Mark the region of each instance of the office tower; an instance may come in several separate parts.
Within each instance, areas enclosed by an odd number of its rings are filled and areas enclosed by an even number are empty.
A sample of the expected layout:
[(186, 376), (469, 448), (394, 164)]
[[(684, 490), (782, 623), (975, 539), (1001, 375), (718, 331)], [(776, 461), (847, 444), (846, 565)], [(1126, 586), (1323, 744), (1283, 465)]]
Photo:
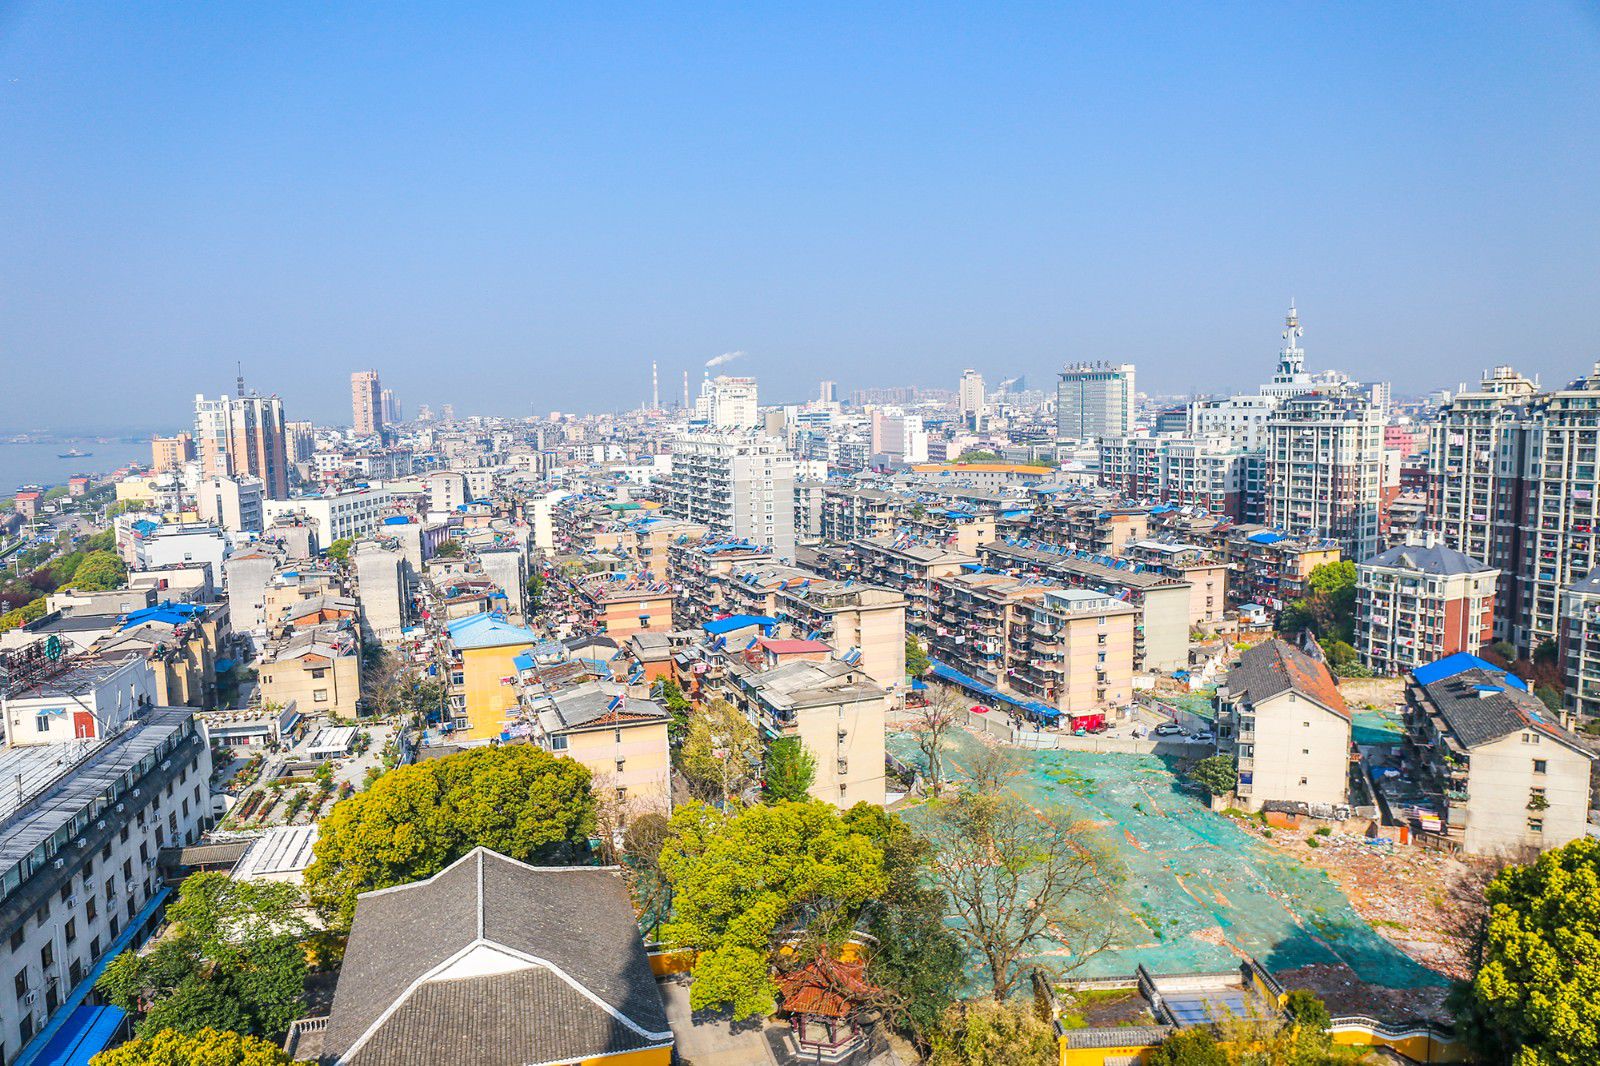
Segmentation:
[(1309, 534), (1337, 541), (1346, 557), (1358, 561), (1375, 556), (1379, 548), (1384, 456), (1382, 416), (1366, 398), (1346, 390), (1296, 394), (1283, 402), (1266, 423), (1266, 522), (1291, 534)]
[(958, 402), (961, 415), (970, 422), (975, 417), (981, 417), (986, 408), (986, 394), (983, 377), (976, 371), (970, 368), (963, 371), (958, 390)]
[(392, 389), (383, 388), (380, 395), (381, 401), (380, 408), (384, 425), (394, 425), (404, 420), (400, 402)]
[(288, 466), (285, 424), (281, 400), (275, 396), (224, 396), (212, 401), (198, 394), (195, 403), (196, 431), (202, 476), (208, 478), (223, 476), (253, 476), (261, 479), (267, 499), (286, 499), (288, 495)]
[(735, 431), (696, 431), (678, 438), (673, 444), (671, 476), (667, 483), (667, 510), (675, 516), (698, 522), (727, 535), (771, 548), (777, 557), (794, 558), (794, 461), (781, 442), (765, 435)]
[(195, 457), (194, 439), (190, 433), (179, 433), (171, 437), (153, 437), (152, 442), (152, 472), (157, 474), (181, 470), (184, 464)]
[(384, 423), (382, 407), (382, 388), (378, 373), (375, 369), (351, 373), (352, 410), (352, 429), (357, 436), (371, 436), (381, 433)]
[(720, 376), (703, 380), (700, 396), (696, 400), (694, 419), (713, 429), (756, 429), (759, 425), (756, 379), (749, 377)]
[(834, 403), (838, 401), (838, 396), (837, 381), (824, 380), (820, 382), (819, 391), (819, 402), (824, 403)]
[(1060, 440), (1084, 441), (1119, 438), (1128, 434), (1133, 426), (1135, 387), (1135, 368), (1133, 364), (1112, 364), (1101, 362), (1070, 365), (1058, 374), (1057, 405), (1057, 435)]
[(453, 404), (446, 403), (441, 405), (440, 414), (440, 420), (447, 423), (455, 421), (455, 414)]

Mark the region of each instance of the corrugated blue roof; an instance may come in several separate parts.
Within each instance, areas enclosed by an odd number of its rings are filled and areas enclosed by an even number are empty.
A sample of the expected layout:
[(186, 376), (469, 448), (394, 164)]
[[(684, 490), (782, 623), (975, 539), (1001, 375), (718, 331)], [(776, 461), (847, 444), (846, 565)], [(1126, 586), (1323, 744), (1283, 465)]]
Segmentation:
[(1286, 535), (1270, 531), (1262, 531), (1249, 535), (1246, 539), (1252, 542), (1266, 544), (1276, 543), (1282, 540), (1287, 539)]
[(529, 653), (523, 652), (514, 657), (513, 664), (518, 671), (530, 671), (534, 669), (535, 665), (533, 658)]
[(744, 615), (735, 615), (705, 623), (702, 628), (711, 635), (720, 635), (751, 626), (760, 626), (765, 630), (777, 624), (777, 619), (766, 616)]
[(931, 662), (932, 672), (937, 676), (954, 683), (968, 690), (1026, 710), (1050, 722), (1058, 721), (1061, 713), (1059, 709), (1040, 701), (1021, 699), (1004, 693), (992, 686), (935, 660)]
[(453, 644), (459, 649), (471, 649), (501, 647), (518, 644), (535, 644), (539, 638), (532, 630), (509, 623), (502, 617), (489, 612), (455, 620), (447, 624), (447, 632)]
[(95, 1055), (104, 1050), (115, 1036), (126, 1015), (121, 1009), (113, 1006), (96, 1006), (82, 1005), (74, 1009), (33, 1061), (34, 1066), (86, 1066)]
[(382, 524), (387, 526), (412, 524), (409, 517), (401, 515), (387, 517), (383, 519)]
[(1502, 676), (1506, 684), (1523, 691), (1528, 691), (1527, 683), (1515, 675), (1511, 674), (1479, 657), (1466, 652), (1459, 652), (1416, 668), (1413, 672), (1413, 676), (1419, 684), (1426, 686), (1455, 676), (1468, 670), (1479, 669)]
[(154, 621), (177, 626), (205, 613), (205, 608), (199, 605), (183, 603), (164, 603), (156, 606), (135, 611), (127, 615), (121, 629), (125, 629), (150, 621)]

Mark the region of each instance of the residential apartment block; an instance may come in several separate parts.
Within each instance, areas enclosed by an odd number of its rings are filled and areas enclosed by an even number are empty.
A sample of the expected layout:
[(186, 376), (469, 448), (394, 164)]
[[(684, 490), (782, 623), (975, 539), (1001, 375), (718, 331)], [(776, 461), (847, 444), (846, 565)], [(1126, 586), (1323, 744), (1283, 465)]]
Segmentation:
[(1499, 571), (1466, 556), (1427, 535), (1416, 542), (1403, 544), (1357, 564), (1356, 647), (1363, 663), (1381, 674), (1398, 674), (1462, 651), (1475, 652), (1493, 640), (1493, 620)]
[(691, 433), (673, 442), (672, 473), (665, 486), (667, 512), (677, 517), (700, 523), (720, 533), (770, 548), (779, 558), (794, 558), (794, 462), (779, 439), (753, 433), (733, 431)]
[(1384, 457), (1382, 412), (1363, 397), (1349, 391), (1331, 390), (1296, 394), (1283, 402), (1266, 425), (1265, 518), (1268, 525), (1289, 532), (1334, 540), (1349, 557), (1360, 559), (1375, 555), (1380, 548)]

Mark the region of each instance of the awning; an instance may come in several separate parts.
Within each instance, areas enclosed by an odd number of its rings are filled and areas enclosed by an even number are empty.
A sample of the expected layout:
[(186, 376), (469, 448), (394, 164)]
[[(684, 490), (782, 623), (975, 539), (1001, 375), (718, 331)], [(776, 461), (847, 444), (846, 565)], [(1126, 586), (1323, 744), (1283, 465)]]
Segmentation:
[(36, 1066), (86, 1066), (95, 1055), (104, 1050), (116, 1035), (126, 1016), (125, 1011), (113, 1006), (96, 1006), (82, 1005), (71, 1011), (66, 1020), (34, 1060)]
[(934, 675), (970, 691), (1019, 708), (1044, 720), (1053, 723), (1059, 720), (1061, 713), (1058, 709), (1040, 701), (1022, 699), (1002, 692), (996, 688), (935, 660), (931, 660), (931, 669)]

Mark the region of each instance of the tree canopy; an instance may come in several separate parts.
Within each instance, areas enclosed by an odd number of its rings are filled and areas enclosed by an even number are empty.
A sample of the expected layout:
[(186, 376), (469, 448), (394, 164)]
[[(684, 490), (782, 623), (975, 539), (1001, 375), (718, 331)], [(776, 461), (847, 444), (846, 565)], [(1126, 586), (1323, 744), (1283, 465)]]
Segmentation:
[(768, 746), (763, 773), (764, 780), (763, 795), (769, 801), (793, 800), (798, 801), (806, 799), (815, 780), (816, 758), (797, 737), (781, 737)]
[(946, 1011), (940, 1028), (933, 1037), (929, 1066), (1049, 1066), (1059, 1061), (1060, 1052), (1053, 1028), (1022, 1003), (978, 1002), (951, 1005)]
[(1189, 778), (1204, 788), (1213, 796), (1221, 796), (1233, 791), (1237, 784), (1237, 769), (1235, 761), (1230, 755), (1216, 755), (1199, 760), (1189, 771)]
[(1279, 616), (1279, 630), (1286, 632), (1309, 628), (1321, 639), (1349, 643), (1354, 639), (1354, 619), (1357, 573), (1354, 561), (1344, 560), (1316, 566), (1308, 577), (1306, 595), (1288, 606)]
[(690, 712), (686, 735), (676, 762), (698, 799), (720, 801), (725, 797), (738, 798), (755, 783), (763, 752), (760, 739), (754, 726), (744, 714), (725, 700), (714, 700)]
[(199, 873), (188, 878), (166, 913), (172, 928), (147, 953), (123, 952), (107, 966), (96, 986), (114, 1005), (145, 1015), (138, 1032), (151, 1034), (169, 1030), (195, 1034), (209, 1028), (280, 1039), (300, 1010), (307, 965), (303, 943), (310, 931), (298, 910), (303, 898), (294, 886), (275, 882), (237, 881), (222, 873)]
[(481, 748), (392, 770), (377, 778), (367, 790), (340, 801), (320, 823), (314, 861), (305, 874), (306, 889), (321, 915), (340, 928), (348, 928), (358, 893), (430, 877), (479, 845), (523, 861), (563, 861), (577, 854), (592, 833), (596, 819), (588, 769), (570, 759), (555, 756), (529, 744)]
[(291, 1066), (293, 1060), (275, 1043), (252, 1036), (209, 1028), (203, 1028), (193, 1034), (171, 1029), (161, 1030), (99, 1053), (90, 1060), (90, 1066)]
[(921, 678), (925, 676), (931, 667), (931, 662), (920, 642), (914, 635), (907, 635), (905, 657), (907, 675), (912, 678)]
[(777, 990), (769, 974), (780, 947), (797, 939), (803, 942), (796, 954), (833, 949), (845, 936), (864, 905), (882, 895), (887, 886), (882, 849), (867, 836), (848, 827), (834, 807), (814, 800), (788, 801), (723, 812), (701, 803), (690, 803), (675, 811), (659, 865), (674, 894), (673, 916), (660, 927), (665, 942), (699, 952), (689, 998), (694, 1009), (729, 1006), (740, 1021), (772, 1012)]
[(1471, 987), (1477, 1021), (1496, 1035), (1499, 1047), (1517, 1047), (1517, 1066), (1575, 1066), (1600, 1061), (1600, 1000), (1594, 993), (1600, 986), (1600, 841), (1582, 837), (1564, 847), (1544, 853), (1532, 865), (1507, 867), (1489, 885), (1485, 893), (1489, 908), (1481, 963)]
[(351, 538), (339, 538), (330, 543), (324, 551), (328, 558), (342, 563), (347, 562), (354, 542)]
[(127, 567), (123, 560), (112, 550), (96, 550), (85, 555), (72, 573), (70, 580), (73, 588), (82, 591), (100, 591), (121, 588), (126, 584)]
[(925, 1051), (960, 985), (965, 956), (960, 940), (943, 922), (950, 909), (946, 894), (925, 884), (930, 844), (912, 831), (902, 818), (862, 802), (845, 813), (845, 825), (874, 841), (883, 852), (887, 887), (880, 898), (868, 906), (866, 928), (875, 941), (868, 959), (868, 981), (880, 990), (877, 1004), (890, 1025), (907, 1034)]

